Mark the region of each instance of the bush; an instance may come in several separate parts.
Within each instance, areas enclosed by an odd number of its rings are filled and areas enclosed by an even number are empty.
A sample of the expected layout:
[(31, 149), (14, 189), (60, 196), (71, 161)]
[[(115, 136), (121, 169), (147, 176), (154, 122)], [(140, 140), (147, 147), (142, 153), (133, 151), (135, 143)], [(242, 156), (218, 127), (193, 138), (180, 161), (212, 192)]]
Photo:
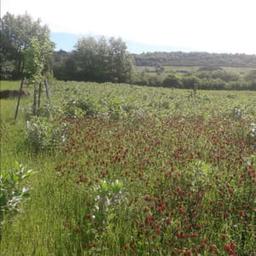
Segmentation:
[(226, 82), (220, 79), (201, 79), (199, 85), (199, 89), (220, 90), (225, 89), (226, 85)]
[(181, 88), (182, 86), (181, 80), (174, 74), (169, 74), (163, 81), (163, 86), (166, 87), (170, 87)]
[(245, 80), (256, 83), (256, 70), (252, 70), (245, 76)]
[(152, 86), (158, 87), (163, 86), (163, 76), (159, 74), (150, 73), (142, 72), (141, 73), (137, 73), (133, 74), (132, 81), (133, 84), (141, 85)]
[(226, 71), (224, 70), (216, 70), (214, 71), (202, 71), (197, 74), (197, 75), (199, 78), (216, 79), (220, 79), (226, 82), (232, 81), (236, 81), (239, 80), (239, 75), (235, 73)]
[(200, 82), (200, 80), (196, 77), (192, 75), (186, 75), (188, 76), (184, 76), (182, 79), (183, 88), (190, 89), (194, 89), (198, 87)]
[(27, 142), (32, 148), (35, 152), (36, 152), (48, 149), (53, 149), (60, 144), (66, 140), (67, 130), (67, 128), (66, 123), (62, 124), (62, 125), (56, 122), (49, 122), (47, 118), (39, 117), (34, 117), (29, 121), (27, 121), (27, 130), (26, 128), (27, 136)]
[(228, 83), (227, 84), (225, 88), (225, 89), (236, 90), (246, 90), (250, 89), (250, 83), (244, 80), (239, 80), (237, 81), (232, 81)]
[(98, 113), (99, 112), (97, 103), (88, 98), (89, 99), (85, 99), (71, 100), (66, 103), (64, 112), (66, 116), (73, 118), (76, 118), (86, 116), (96, 116)]
[(32, 170), (27, 170), (22, 164), (16, 163), (16, 165), (14, 169), (8, 170), (3, 170), (1, 171), (0, 180), (0, 239), (1, 237), (1, 227), (3, 223), (4, 215), (6, 213), (13, 214), (19, 211), (19, 205), (22, 200), (29, 195), (29, 189), (26, 187), (21, 186), (21, 183), (33, 173)]

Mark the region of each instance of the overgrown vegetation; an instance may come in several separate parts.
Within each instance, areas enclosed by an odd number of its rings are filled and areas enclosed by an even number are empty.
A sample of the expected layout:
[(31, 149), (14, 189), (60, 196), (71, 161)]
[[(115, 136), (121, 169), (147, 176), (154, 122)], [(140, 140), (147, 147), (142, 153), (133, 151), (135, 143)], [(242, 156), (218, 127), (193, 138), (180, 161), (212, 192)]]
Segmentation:
[(229, 71), (224, 68), (212, 68), (206, 67), (196, 68), (195, 71), (186, 69), (174, 72), (174, 71), (163, 68), (161, 72), (159, 72), (159, 66), (152, 69), (145, 68), (134, 73), (132, 81), (133, 83), (137, 84), (150, 86), (161, 87), (193, 89), (193, 88), (205, 90), (256, 90), (255, 69), (250, 70), (245, 73), (241, 73), (237, 71)]
[(15, 168), (11, 170), (1, 170), (0, 181), (0, 241), (1, 239), (1, 229), (4, 222), (4, 215), (9, 216), (19, 212), (19, 205), (23, 199), (29, 195), (29, 188), (21, 186), (21, 183), (32, 174), (32, 170), (26, 170), (26, 168), (20, 164), (16, 162), (15, 164)]
[[(142, 87), (124, 84), (106, 84), (67, 82), (56, 82), (51, 87), (52, 101), (51, 116), (48, 115), (48, 105), (42, 105), (40, 112), (44, 116), (32, 117), (30, 113), (19, 115), (18, 126), (13, 125), (4, 110), (3, 121), (8, 127), (2, 126), (1, 131), (5, 135), (3, 161), (6, 169), (12, 169), (9, 159), (23, 159), (23, 164), (38, 171), (25, 182), (33, 188), (30, 193), (30, 200), (23, 203), (21, 212), (10, 219), (8, 212), (4, 217), (5, 221), (2, 228), (1, 252), (5, 255), (103, 255), (251, 255), (255, 252), (256, 214), (255, 157), (256, 143), (255, 139), (256, 97), (255, 92), (205, 91), (198, 90), (196, 95), (189, 90), (179, 90), (164, 88)], [(15, 101), (9, 100), (1, 100), (1, 104), (14, 105)], [(14, 134), (22, 127), (21, 137), (18, 142)], [(28, 117), (29, 123), (26, 127), (25, 121)], [(31, 105), (27, 98), (24, 103)]]
[[(201, 67), (194, 71), (175, 73), (160, 65), (155, 66), (153, 70), (134, 71), (125, 44), (121, 39), (84, 38), (77, 42), (76, 50), (58, 59), (58, 74), (63, 79), (111, 81), (116, 83), (68, 82), (51, 80), (51, 102), (46, 81), (51, 71), (50, 63), (53, 46), (49, 39), (49, 31), (26, 15), (17, 17), (8, 14), (1, 20), (5, 52), (1, 52), (6, 68), (0, 71), (3, 77), (26, 77), (34, 87), (34, 98), (22, 100), (21, 112), (17, 120), (13, 121), (15, 100), (6, 98), (0, 101), (1, 168), (0, 181), (0, 255), (158, 255), (255, 255), (256, 227), (256, 95), (253, 91), (230, 91), (230, 89), (255, 90), (255, 70), (244, 73), (233, 72), (217, 67)], [(0, 81), (5, 89), (15, 88), (14, 83)], [(204, 91), (200, 89), (226, 89), (226, 91)], [(120, 83), (125, 81), (150, 87)], [(31, 187), (29, 200), (23, 200)], [(33, 176), (30, 168), (37, 171)], [(44, 88), (48, 92), (43, 96)]]

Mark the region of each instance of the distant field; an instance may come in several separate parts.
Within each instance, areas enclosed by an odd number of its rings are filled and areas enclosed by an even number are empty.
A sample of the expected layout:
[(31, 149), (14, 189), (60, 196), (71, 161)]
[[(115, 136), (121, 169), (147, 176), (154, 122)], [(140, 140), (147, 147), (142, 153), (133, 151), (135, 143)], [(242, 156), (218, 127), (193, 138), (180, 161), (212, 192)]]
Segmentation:
[[(184, 71), (189, 72), (196, 72), (201, 67), (199, 66), (163, 66), (166, 72), (174, 71), (175, 72), (180, 72)], [(237, 72), (241, 74), (245, 74), (251, 71), (251, 70), (255, 70), (256, 68), (238, 67), (220, 67), (226, 71)], [(155, 67), (149, 66), (136, 66), (137, 70), (141, 71), (145, 70), (151, 72), (155, 72)]]
[(20, 81), (0, 81), (0, 90), (15, 90), (19, 89), (20, 83)]

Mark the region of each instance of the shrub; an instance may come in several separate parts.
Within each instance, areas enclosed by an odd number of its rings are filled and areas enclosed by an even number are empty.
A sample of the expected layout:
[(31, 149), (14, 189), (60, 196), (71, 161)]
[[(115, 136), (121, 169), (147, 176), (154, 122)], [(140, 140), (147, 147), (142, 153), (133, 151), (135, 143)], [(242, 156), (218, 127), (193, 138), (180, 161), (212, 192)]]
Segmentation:
[(49, 122), (47, 118), (41, 117), (34, 117), (29, 121), (27, 121), (27, 130), (26, 128), (27, 136), (27, 142), (32, 148), (35, 152), (36, 152), (48, 149), (53, 149), (60, 144), (66, 140), (67, 131), (67, 127), (66, 123), (60, 124), (56, 122)]
[(220, 90), (224, 89), (226, 86), (226, 82), (220, 79), (201, 79), (199, 85), (199, 89)]
[(64, 112), (66, 116), (73, 118), (77, 118), (85, 116), (94, 116), (98, 114), (98, 107), (96, 103), (89, 99), (80, 99), (76, 100), (71, 100), (67, 102), (64, 108)]
[(184, 76), (182, 79), (183, 88), (189, 89), (193, 89), (197, 88), (200, 82), (200, 80), (196, 77), (192, 75), (186, 75), (188, 76)]
[(3, 223), (4, 219), (4, 214), (6, 213), (13, 214), (19, 211), (19, 205), (22, 200), (29, 195), (29, 190), (26, 186), (21, 186), (21, 183), (33, 173), (32, 170), (27, 170), (22, 164), (16, 163), (16, 165), (14, 169), (8, 170), (3, 170), (1, 171), (0, 180), (0, 239), (1, 237), (1, 227)]
[(202, 71), (197, 74), (199, 78), (216, 79), (220, 79), (226, 82), (232, 81), (236, 81), (239, 80), (239, 75), (235, 73), (226, 71), (224, 70), (217, 70), (213, 71)]
[(163, 82), (163, 86), (166, 87), (170, 87), (181, 88), (182, 83), (181, 82), (181, 81), (177, 76), (173, 74), (169, 74), (164, 80)]
[(113, 182), (107, 182), (106, 180), (102, 180), (99, 185), (95, 187), (95, 191), (96, 195), (95, 200), (94, 214), (93, 216), (100, 226), (104, 225), (107, 218), (107, 216), (111, 210), (114, 210), (115, 206), (119, 205), (121, 202), (125, 197), (124, 190), (124, 186), (122, 182), (118, 180), (116, 180)]

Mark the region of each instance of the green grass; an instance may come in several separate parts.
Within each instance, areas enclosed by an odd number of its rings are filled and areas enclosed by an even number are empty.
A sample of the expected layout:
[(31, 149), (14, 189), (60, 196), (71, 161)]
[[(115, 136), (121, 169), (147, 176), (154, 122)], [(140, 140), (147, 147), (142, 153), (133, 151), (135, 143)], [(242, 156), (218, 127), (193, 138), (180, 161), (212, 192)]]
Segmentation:
[[(201, 67), (199, 66), (164, 66), (165, 72), (178, 72), (183, 71), (192, 72), (196, 72)], [(227, 71), (233, 72), (235, 73), (246, 74), (252, 70), (254, 70), (254, 68), (240, 67), (220, 67), (223, 69)], [(145, 66), (138, 66), (136, 67), (138, 71), (149, 70), (147, 71), (155, 72), (155, 67)]]
[[(16, 161), (23, 164), (28, 168), (30, 168), (37, 172), (29, 181), (28, 187), (32, 187), (33, 191), (31, 198), (24, 206), (26, 214), (22, 214), (15, 216), (14, 221), (21, 224), (21, 226), (12, 225), (12, 219), (9, 220), (8, 216), (5, 217), (8, 224), (4, 227), (4, 237), (11, 235), (12, 239), (11, 238), (6, 248), (4, 250), (4, 238), (1, 242), (1, 246), (0, 255), (20, 255), (24, 249), (25, 250), (30, 252), (25, 255), (31, 255), (33, 250), (28, 246), (26, 249), (22, 243), (23, 249), (21, 250), (19, 246), (21, 244), (18, 241), (23, 237), (25, 242), (26, 239), (31, 239), (37, 233), (38, 226), (37, 223), (45, 223), (49, 226), (49, 222), (42, 218), (44, 212), (48, 217), (53, 215), (47, 211), (49, 205), (45, 201), (45, 192), (48, 193), (49, 199), (51, 196), (47, 183), (55, 180), (48, 176), (51, 175), (51, 167), (54, 162), (51, 155), (47, 154), (40, 154), (36, 155), (30, 151), (25, 142), (25, 125), (25, 111), (31, 104), (31, 97), (26, 98), (22, 98), (18, 118), (15, 122), (14, 115), (17, 102), (17, 99), (0, 99), (1, 109), (1, 170), (11, 170), (15, 165)], [(18, 89), (19, 85), (19, 82), (1, 81), (1, 89)], [(33, 240), (30, 246), (34, 247), (39, 240), (33, 244)], [(25, 217), (25, 222), (21, 219)], [(11, 225), (13, 230), (9, 229)], [(50, 185), (54, 187), (52, 183)]]
[[(194, 97), (189, 90), (181, 90), (123, 85), (68, 82), (55, 82), (51, 87), (53, 114), (48, 123), (66, 124), (68, 128), (68, 135), (64, 144), (54, 150), (45, 150), (35, 153), (26, 142), (25, 106), (31, 105), (32, 97), (22, 99), (22, 110), (16, 123), (13, 120), (16, 100), (1, 100), (1, 169), (11, 169), (15, 160), (37, 172), (26, 183), (32, 190), (30, 198), (21, 205), (21, 212), (12, 218), (5, 216), (6, 221), (0, 246), (0, 255), (143, 255), (226, 255), (231, 244), (235, 244), (234, 255), (253, 255), (255, 251), (256, 226), (255, 183), (251, 169), (255, 170), (255, 162), (248, 167), (244, 159), (255, 155), (254, 142), (250, 136), (250, 124), (256, 120), (256, 92), (216, 91), (198, 91)], [(117, 180), (123, 183), (120, 195), (107, 186), (109, 202), (101, 185), (104, 180), (108, 184)], [(18, 83), (2, 82), (6, 89), (16, 87)], [(108, 202), (108, 211), (99, 203)]]
[(1, 81), (0, 84), (0, 90), (18, 90), (20, 85), (20, 81)]

